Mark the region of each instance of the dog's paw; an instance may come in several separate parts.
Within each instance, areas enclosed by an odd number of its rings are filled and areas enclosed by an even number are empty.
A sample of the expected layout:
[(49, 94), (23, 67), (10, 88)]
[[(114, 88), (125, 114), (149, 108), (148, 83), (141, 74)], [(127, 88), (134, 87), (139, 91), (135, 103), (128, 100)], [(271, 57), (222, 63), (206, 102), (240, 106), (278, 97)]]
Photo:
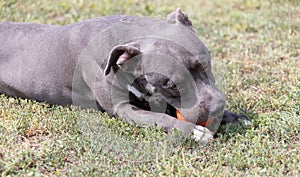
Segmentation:
[(213, 140), (213, 137), (214, 133), (205, 127), (200, 126), (196, 125), (193, 131), (193, 137), (195, 141), (198, 141), (202, 143), (207, 143), (211, 140)]
[(225, 110), (224, 113), (221, 123), (224, 124), (231, 123), (236, 124), (241, 122), (245, 124), (246, 125), (251, 124), (250, 118), (244, 115), (239, 115), (229, 111)]

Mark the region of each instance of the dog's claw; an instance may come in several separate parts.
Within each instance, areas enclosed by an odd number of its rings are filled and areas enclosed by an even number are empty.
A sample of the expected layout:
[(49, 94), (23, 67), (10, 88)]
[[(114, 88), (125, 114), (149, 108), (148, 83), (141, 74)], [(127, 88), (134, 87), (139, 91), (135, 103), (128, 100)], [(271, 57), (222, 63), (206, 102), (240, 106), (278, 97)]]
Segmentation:
[(198, 141), (202, 143), (207, 143), (211, 140), (213, 139), (213, 135), (215, 134), (208, 129), (204, 127), (196, 125), (193, 131), (193, 137), (195, 141)]

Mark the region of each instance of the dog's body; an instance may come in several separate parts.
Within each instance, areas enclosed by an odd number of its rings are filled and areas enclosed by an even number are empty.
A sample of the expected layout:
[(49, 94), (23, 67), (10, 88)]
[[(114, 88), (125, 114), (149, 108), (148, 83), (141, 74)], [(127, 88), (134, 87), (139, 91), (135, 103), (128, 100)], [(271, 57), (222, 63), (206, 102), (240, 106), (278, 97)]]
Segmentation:
[(89, 41), (94, 37), (93, 34), (100, 33), (104, 28), (108, 28), (107, 23), (113, 23), (119, 17), (101, 18), (94, 21), (88, 21), (72, 25), (64, 26), (45, 25), (21, 23), (0, 23), (0, 38), (1, 42), (0, 51), (0, 92), (12, 96), (35, 99), (41, 101), (46, 101), (53, 104), (67, 105), (72, 104), (72, 89), (73, 75), (82, 50), (87, 46)]
[[(215, 87), (210, 65), (210, 55), (208, 50), (198, 39), (192, 29), (192, 25), (186, 15), (177, 10), (168, 16), (168, 22), (138, 17), (119, 16), (98, 18), (64, 26), (45, 25), (5, 22), (0, 24), (0, 92), (12, 96), (34, 99), (40, 101), (46, 101), (52, 104), (68, 105), (75, 104), (79, 106), (95, 108), (140, 124), (158, 125), (166, 129), (176, 128), (188, 133), (193, 131), (197, 137), (203, 131), (201, 127), (194, 125), (212, 118), (217, 118), (223, 115), (225, 106), (225, 99), (221, 92)], [(225, 111), (223, 122), (236, 122), (241, 116)], [(174, 114), (177, 109), (189, 122), (184, 122), (175, 118)], [(171, 34), (162, 30), (167, 28), (177, 35), (173, 38)], [(152, 33), (160, 30), (163, 32), (154, 34)], [(173, 113), (165, 114), (166, 110)], [(142, 30), (136, 29), (138, 25)]]

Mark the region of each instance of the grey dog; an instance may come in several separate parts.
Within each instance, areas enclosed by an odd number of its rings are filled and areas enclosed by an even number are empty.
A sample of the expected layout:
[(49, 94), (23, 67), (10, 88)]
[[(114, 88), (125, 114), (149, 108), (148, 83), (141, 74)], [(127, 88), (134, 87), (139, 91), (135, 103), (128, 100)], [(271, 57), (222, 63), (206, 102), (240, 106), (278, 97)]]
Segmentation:
[[(51, 104), (68, 105), (74, 104), (86, 108), (94, 108), (106, 112), (111, 116), (118, 116), (129, 122), (133, 122), (143, 125), (158, 125), (167, 130), (174, 128), (178, 129), (187, 134), (192, 133), (197, 140), (209, 133), (208, 139), (212, 137), (213, 128), (198, 125), (213, 120), (220, 123), (235, 123), (240, 119), (248, 119), (244, 116), (238, 115), (225, 110), (225, 96), (216, 88), (211, 68), (210, 52), (198, 38), (187, 15), (178, 9), (167, 16), (167, 21), (154, 18), (123, 16), (104, 17), (87, 20), (77, 23), (63, 26), (8, 22), (0, 23), (0, 92), (6, 95), (45, 101)], [(176, 112), (183, 116), (186, 120), (184, 121), (176, 119)]]

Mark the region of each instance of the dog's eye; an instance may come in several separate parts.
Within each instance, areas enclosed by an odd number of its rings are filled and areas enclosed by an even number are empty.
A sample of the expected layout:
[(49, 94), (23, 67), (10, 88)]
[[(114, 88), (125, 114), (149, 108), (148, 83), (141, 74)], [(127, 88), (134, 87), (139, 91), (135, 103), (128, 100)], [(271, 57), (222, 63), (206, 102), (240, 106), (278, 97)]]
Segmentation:
[(201, 64), (204, 69), (206, 69), (208, 66), (208, 62), (206, 61), (202, 63)]
[(203, 69), (204, 70), (206, 70), (207, 69), (209, 64), (208, 61), (206, 61), (199, 63), (198, 66), (199, 67)]
[(166, 79), (165, 82), (162, 87), (165, 89), (172, 90), (179, 90), (179, 89), (176, 83), (175, 83), (171, 80), (170, 79)]
[(174, 84), (169, 87), (168, 88), (173, 90), (177, 90), (179, 88)]
[(195, 70), (197, 70), (201, 68), (201, 70), (202, 70), (206, 71), (208, 69), (209, 65), (209, 61), (203, 61), (201, 62), (197, 62), (193, 68)]

